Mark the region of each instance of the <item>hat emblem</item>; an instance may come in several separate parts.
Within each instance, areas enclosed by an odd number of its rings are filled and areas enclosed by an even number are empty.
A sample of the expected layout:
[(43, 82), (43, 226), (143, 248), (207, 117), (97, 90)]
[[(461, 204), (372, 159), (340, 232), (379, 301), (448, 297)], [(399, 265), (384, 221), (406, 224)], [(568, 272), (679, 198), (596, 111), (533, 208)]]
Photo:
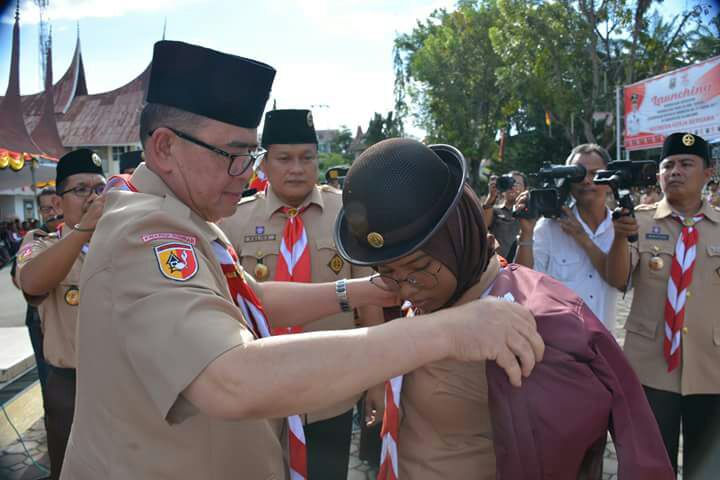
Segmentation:
[(689, 134), (685, 134), (682, 138), (682, 142), (685, 146), (689, 147), (693, 146), (695, 142), (695, 138), (692, 134), (688, 133)]
[(378, 249), (383, 247), (384, 245), (384, 240), (383, 236), (379, 233), (375, 232), (370, 232), (367, 236), (367, 240), (369, 244), (373, 247)]
[(92, 162), (95, 166), (100, 167), (101, 167), (102, 163), (102, 161), (100, 157), (95, 153), (93, 153), (91, 157)]
[(335, 170), (331, 170), (329, 173), (329, 177), (334, 179), (337, 178), (338, 178), (338, 172)]
[(312, 113), (310, 112), (308, 112), (306, 118), (307, 123), (308, 127), (312, 128), (314, 127), (314, 123)]

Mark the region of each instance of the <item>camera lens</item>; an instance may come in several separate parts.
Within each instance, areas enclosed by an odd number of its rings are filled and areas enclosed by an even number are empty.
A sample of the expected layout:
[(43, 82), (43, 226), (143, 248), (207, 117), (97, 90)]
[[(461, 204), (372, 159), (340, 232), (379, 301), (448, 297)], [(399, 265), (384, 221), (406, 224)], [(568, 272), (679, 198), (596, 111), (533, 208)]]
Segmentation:
[(497, 179), (496, 185), (499, 192), (504, 192), (510, 190), (515, 184), (515, 179), (510, 175), (503, 175)]

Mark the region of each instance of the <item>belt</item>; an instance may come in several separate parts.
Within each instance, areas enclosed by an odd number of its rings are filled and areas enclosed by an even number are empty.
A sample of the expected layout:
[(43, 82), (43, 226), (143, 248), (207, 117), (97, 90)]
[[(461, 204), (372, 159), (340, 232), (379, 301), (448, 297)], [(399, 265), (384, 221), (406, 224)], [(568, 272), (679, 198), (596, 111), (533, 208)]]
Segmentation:
[(51, 365), (48, 365), (49, 370), (60, 376), (70, 379), (75, 380), (76, 378), (76, 369), (72, 368), (62, 368)]

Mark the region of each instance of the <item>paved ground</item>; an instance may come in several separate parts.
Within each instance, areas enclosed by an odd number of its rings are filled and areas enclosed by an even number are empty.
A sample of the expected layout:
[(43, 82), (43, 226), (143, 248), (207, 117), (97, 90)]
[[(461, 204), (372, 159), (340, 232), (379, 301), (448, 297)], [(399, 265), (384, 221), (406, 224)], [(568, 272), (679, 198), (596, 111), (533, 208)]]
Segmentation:
[(9, 272), (10, 268), (8, 266), (0, 269), (0, 328), (5, 327), (25, 326), (25, 321), (26, 304), (21, 293), (12, 283)]
[[(0, 452), (0, 480), (34, 480), (44, 476), (33, 464), (27, 456), (22, 445), (17, 441)], [(36, 462), (47, 467), (44, 425), (39, 420), (24, 436), (25, 444)], [(357, 455), (359, 440), (359, 432), (354, 432), (351, 450), (350, 471), (347, 480), (374, 480), (377, 472), (371, 467), (358, 459)], [(605, 453), (603, 480), (617, 480), (617, 460), (614, 447), (610, 440)], [(622, 345), (624, 339), (624, 333), (623, 326), (627, 317), (631, 300), (631, 294), (625, 299), (618, 300), (618, 326), (616, 336)], [(682, 479), (682, 475), (679, 475), (678, 479)]]

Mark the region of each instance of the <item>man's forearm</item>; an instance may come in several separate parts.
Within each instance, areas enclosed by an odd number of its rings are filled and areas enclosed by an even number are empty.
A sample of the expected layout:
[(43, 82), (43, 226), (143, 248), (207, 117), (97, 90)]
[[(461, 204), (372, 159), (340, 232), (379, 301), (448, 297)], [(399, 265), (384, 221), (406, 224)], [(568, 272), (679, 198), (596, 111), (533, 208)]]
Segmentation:
[[(337, 296), (334, 283), (313, 284), (290, 282), (266, 282), (261, 284), (263, 302), (270, 325), (274, 328), (294, 326), (301, 326), (313, 321), (342, 312)], [(378, 289), (370, 284), (366, 279), (347, 279), (349, 304), (352, 308), (363, 307), (369, 304), (369, 300), (365, 294), (372, 289)]]
[(625, 291), (627, 287), (631, 268), (630, 251), (629, 245), (626, 238), (616, 236), (613, 242), (606, 258), (607, 283), (620, 290)]
[(607, 260), (607, 256), (587, 235), (581, 238), (583, 239), (577, 241), (580, 246), (589, 258), (593, 266), (603, 279), (608, 283)]
[(83, 246), (91, 237), (85, 233), (72, 231), (59, 241), (29, 261), (18, 274), (19, 283), (24, 293), (30, 296), (40, 296), (45, 295), (60, 284), (63, 279), (67, 276), (80, 253)]
[[(378, 384), (391, 377), (408, 372), (423, 364), (445, 358), (449, 353), (449, 341), (436, 314), (428, 314), (420, 317), (401, 319), (377, 327), (341, 331), (319, 332), (264, 338), (228, 351), (211, 364), (205, 372), (185, 391), (185, 396), (203, 411), (224, 418), (275, 418), (319, 409)], [(214, 402), (197, 392), (201, 388), (216, 390)]]
[[(533, 233), (521, 233), (518, 238), (518, 242), (516, 254), (514, 262), (532, 269), (534, 266), (533, 241)], [(528, 242), (523, 245), (522, 242)]]

